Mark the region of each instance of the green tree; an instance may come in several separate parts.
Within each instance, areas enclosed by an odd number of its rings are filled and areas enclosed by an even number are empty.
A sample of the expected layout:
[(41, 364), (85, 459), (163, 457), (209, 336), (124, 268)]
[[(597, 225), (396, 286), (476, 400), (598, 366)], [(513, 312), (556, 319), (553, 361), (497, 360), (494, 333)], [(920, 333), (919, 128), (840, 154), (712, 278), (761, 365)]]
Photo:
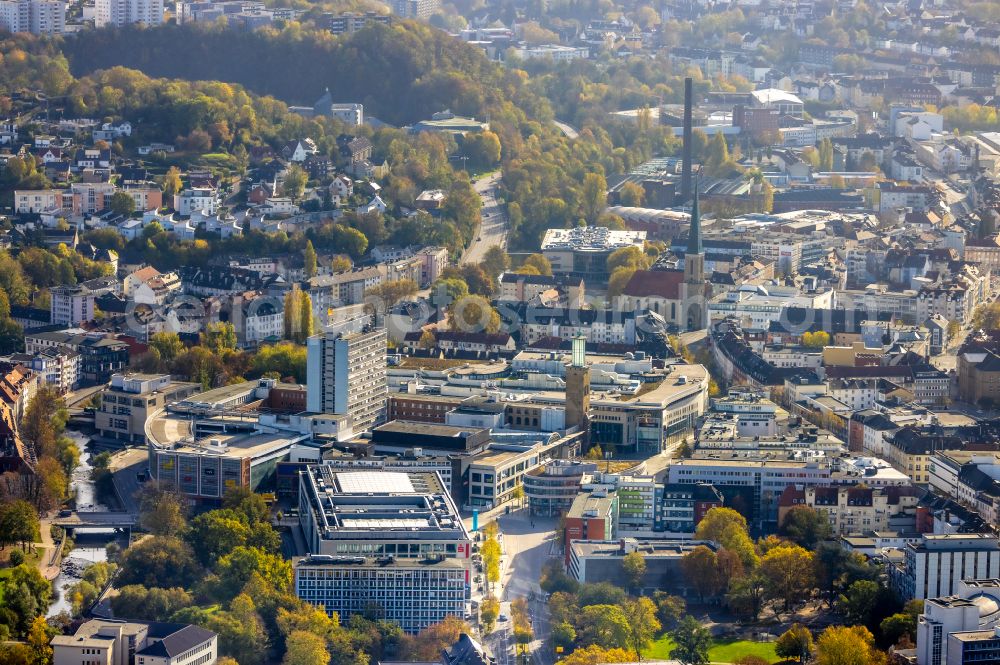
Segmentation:
[(168, 363), (172, 361), (184, 350), (184, 346), (177, 333), (171, 332), (159, 332), (151, 336), (149, 340), (149, 346), (157, 351), (161, 360)]
[(303, 254), (305, 278), (310, 279), (317, 275), (317, 255), (311, 240), (307, 240)]
[(644, 577), (646, 573), (647, 567), (645, 559), (641, 551), (627, 553), (623, 559), (623, 570), (629, 585), (632, 590), (637, 592), (641, 589)]
[(109, 206), (112, 211), (117, 214), (127, 216), (131, 215), (135, 210), (135, 202), (131, 195), (124, 191), (117, 191), (111, 197)]
[(595, 224), (607, 205), (607, 185), (604, 175), (597, 173), (589, 173), (584, 176), (582, 187), (581, 198), (582, 209), (585, 219), (591, 224)]
[(631, 207), (639, 207), (643, 206), (645, 198), (645, 191), (642, 186), (631, 181), (626, 181), (618, 191), (619, 199), (621, 205)]
[(499, 137), (494, 132), (488, 131), (467, 134), (463, 140), (463, 152), (477, 168), (490, 168), (499, 163), (501, 155), (501, 143)]
[(657, 617), (657, 609), (652, 600), (646, 597), (640, 597), (626, 602), (623, 608), (629, 627), (629, 640), (631, 648), (635, 651), (636, 659), (641, 661), (643, 650), (647, 649), (661, 628), (661, 624)]
[(795, 623), (779, 637), (775, 644), (775, 655), (788, 659), (796, 658), (803, 664), (810, 657), (813, 647), (813, 639), (811, 631), (802, 625)]
[(727, 143), (725, 137), (721, 131), (715, 133), (710, 141), (708, 148), (708, 156), (705, 163), (706, 169), (710, 175), (719, 175), (723, 169), (729, 162), (729, 152)]
[(804, 505), (793, 506), (786, 515), (781, 525), (780, 533), (806, 549), (813, 549), (817, 543), (830, 537), (832, 532), (826, 513)]
[(25, 500), (16, 500), (0, 505), (0, 549), (15, 543), (20, 544), (22, 551), (26, 549), (29, 545), (40, 538), (39, 518), (36, 509)]
[(883, 644), (893, 645), (898, 644), (901, 639), (905, 637), (912, 642), (916, 642), (917, 624), (917, 616), (909, 613), (902, 612), (891, 615), (882, 620), (879, 626)]
[(200, 336), (200, 341), (201, 345), (217, 355), (223, 355), (225, 352), (235, 350), (238, 343), (237, 336), (233, 324), (228, 322), (208, 323), (205, 330)]
[(832, 142), (829, 138), (825, 138), (820, 141), (818, 148), (819, 156), (819, 168), (823, 171), (828, 172), (833, 170), (834, 152)]
[(851, 584), (845, 593), (840, 596), (840, 604), (845, 616), (851, 624), (866, 625), (869, 621), (878, 603), (880, 592), (878, 583), (866, 580), (860, 580)]
[(261, 548), (240, 546), (235, 548), (232, 552), (219, 560), (217, 569), (223, 589), (235, 596), (254, 575), (258, 575), (271, 588), (278, 591), (286, 591), (291, 585), (291, 564), (278, 555), (272, 554)]
[(674, 628), (679, 620), (686, 614), (686, 603), (683, 597), (671, 595), (664, 591), (656, 591), (653, 596), (653, 600), (657, 607), (657, 617), (663, 628), (670, 630)]
[(234, 510), (222, 509), (201, 514), (193, 519), (185, 537), (195, 551), (202, 564), (208, 566), (230, 553), (237, 547), (246, 545), (251, 535), (251, 528)]
[(308, 175), (300, 166), (293, 164), (288, 168), (282, 181), (281, 188), (282, 194), (296, 201), (302, 196), (308, 179)]
[(112, 609), (116, 616), (127, 616), (133, 619), (137, 619), (153, 621), (168, 621), (177, 612), (193, 605), (194, 601), (190, 593), (182, 588), (176, 587), (167, 589), (156, 587), (148, 587), (138, 584), (121, 586), (110, 600)]
[(737, 614), (757, 622), (764, 605), (767, 595), (767, 589), (768, 579), (762, 574), (755, 571), (744, 577), (735, 579), (730, 584), (727, 600), (729, 604)]
[(689, 615), (684, 617), (670, 635), (676, 646), (671, 650), (670, 657), (678, 660), (687, 665), (701, 665), (708, 662), (708, 651), (711, 645), (712, 641), (710, 632), (693, 617)]
[(282, 661), (283, 665), (328, 665), (330, 661), (330, 654), (327, 650), (325, 640), (321, 637), (308, 632), (299, 630), (291, 633), (286, 640), (286, 652)]
[(598, 645), (605, 648), (630, 648), (631, 630), (628, 619), (620, 606), (616, 605), (589, 605), (581, 608), (576, 625), (577, 635), (577, 641), (580, 646)]
[(178, 538), (171, 536), (154, 536), (145, 539), (127, 549), (122, 556), (121, 570), (116, 583), (123, 585), (138, 584), (150, 587), (190, 587), (202, 574), (192, 550), (188, 544)]

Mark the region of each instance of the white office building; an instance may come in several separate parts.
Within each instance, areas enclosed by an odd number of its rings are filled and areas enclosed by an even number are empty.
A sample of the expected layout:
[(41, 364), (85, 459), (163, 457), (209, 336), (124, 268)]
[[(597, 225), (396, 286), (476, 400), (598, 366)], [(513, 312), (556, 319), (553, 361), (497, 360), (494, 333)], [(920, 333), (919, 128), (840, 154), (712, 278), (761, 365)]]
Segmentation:
[(908, 544), (904, 551), (905, 559), (902, 563), (890, 567), (890, 581), (901, 598), (908, 599), (938, 598), (958, 594), (962, 580), (996, 578), (1000, 577), (1000, 544), (995, 536), (984, 534), (924, 534), (921, 541)]
[(33, 34), (51, 35), (62, 34), (65, 30), (65, 24), (66, 4), (58, 0), (0, 0), (0, 28), (12, 33), (23, 32), (29, 32)]
[(360, 433), (384, 420), (388, 396), (386, 374), (387, 335), (385, 329), (375, 329), (367, 332), (353, 333), (323, 333), (309, 338), (307, 342), (307, 408), (309, 412), (350, 416), (353, 430)]
[(959, 583), (958, 593), (953, 596), (925, 599), (923, 613), (918, 617), (916, 658), (918, 665), (963, 665), (967, 663), (997, 662), (1000, 650), (1000, 579), (969, 579)]
[(164, 6), (162, 0), (96, 0), (95, 7), (95, 27), (102, 27), (108, 25), (119, 27), (131, 24), (140, 23), (150, 26), (155, 26), (163, 23)]
[(300, 473), (299, 494), (300, 521), (310, 555), (294, 562), (295, 594), (304, 601), (321, 606), (329, 613), (337, 612), (342, 622), (377, 605), (388, 620), (397, 622), (406, 632), (417, 632), (450, 616), (463, 617), (470, 592), (471, 541), (454, 502), (438, 474), (425, 472), (338, 471), (329, 465), (315, 465)]

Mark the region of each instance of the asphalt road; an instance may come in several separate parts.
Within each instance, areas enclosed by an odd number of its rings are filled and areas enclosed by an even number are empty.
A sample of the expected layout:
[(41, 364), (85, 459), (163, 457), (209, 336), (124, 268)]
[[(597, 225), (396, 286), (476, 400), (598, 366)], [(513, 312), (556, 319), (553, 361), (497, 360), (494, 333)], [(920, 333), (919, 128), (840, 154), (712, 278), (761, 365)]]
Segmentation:
[(569, 124), (558, 121), (554, 121), (555, 126), (567, 137), (571, 139), (576, 139), (579, 135), (576, 129), (569, 125)]
[(481, 212), (482, 220), (477, 238), (470, 244), (462, 258), (462, 263), (480, 263), (483, 259), (487, 250), (491, 247), (498, 246), (505, 248), (507, 244), (508, 222), (505, 211), (497, 199), (497, 185), (501, 178), (501, 172), (497, 171), (478, 180), (474, 186), (483, 203)]
[[(525, 509), (498, 518), (500, 530), (503, 534), (504, 564), (501, 574), (501, 613), (510, 618), (510, 602), (519, 597), (527, 598), (534, 597), (534, 601), (529, 600), (529, 609), (535, 639), (529, 646), (535, 665), (551, 665), (553, 661), (549, 641), (550, 631), (547, 605), (542, 599), (539, 581), (543, 565), (550, 558), (558, 555), (555, 545), (555, 530), (558, 522), (553, 518), (531, 518)], [(516, 656), (510, 620), (499, 624), (488, 641), (499, 665), (514, 665)]]

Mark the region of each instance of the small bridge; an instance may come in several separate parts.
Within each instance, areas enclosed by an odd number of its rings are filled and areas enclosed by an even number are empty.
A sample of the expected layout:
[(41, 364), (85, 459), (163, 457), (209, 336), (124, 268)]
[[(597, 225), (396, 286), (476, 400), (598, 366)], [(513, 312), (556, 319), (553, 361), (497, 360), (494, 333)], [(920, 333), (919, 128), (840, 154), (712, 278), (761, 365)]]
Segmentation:
[(85, 529), (94, 528), (124, 530), (130, 530), (136, 526), (137, 518), (134, 513), (124, 512), (74, 512), (70, 514), (53, 520), (51, 524), (67, 529)]

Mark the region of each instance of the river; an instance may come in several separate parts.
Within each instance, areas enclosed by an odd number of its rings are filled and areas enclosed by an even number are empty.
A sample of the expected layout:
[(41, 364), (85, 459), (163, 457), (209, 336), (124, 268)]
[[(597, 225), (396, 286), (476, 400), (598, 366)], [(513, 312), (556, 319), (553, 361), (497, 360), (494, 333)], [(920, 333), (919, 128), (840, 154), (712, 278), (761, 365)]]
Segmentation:
[[(112, 530), (97, 530), (78, 534), (74, 540), (74, 547), (62, 561), (60, 573), (53, 582), (54, 598), (46, 616), (54, 616), (64, 611), (69, 612), (72, 606), (66, 594), (67, 589), (80, 580), (83, 570), (91, 563), (107, 560), (106, 545), (116, 537)], [(80, 461), (70, 480), (70, 491), (75, 495), (77, 508), (80, 512), (95, 511), (107, 511), (108, 507), (98, 502), (96, 488), (90, 477), (91, 468), (90, 459), (94, 449), (88, 447), (89, 439), (86, 435), (74, 430), (66, 430), (65, 434), (75, 441), (81, 452)]]

